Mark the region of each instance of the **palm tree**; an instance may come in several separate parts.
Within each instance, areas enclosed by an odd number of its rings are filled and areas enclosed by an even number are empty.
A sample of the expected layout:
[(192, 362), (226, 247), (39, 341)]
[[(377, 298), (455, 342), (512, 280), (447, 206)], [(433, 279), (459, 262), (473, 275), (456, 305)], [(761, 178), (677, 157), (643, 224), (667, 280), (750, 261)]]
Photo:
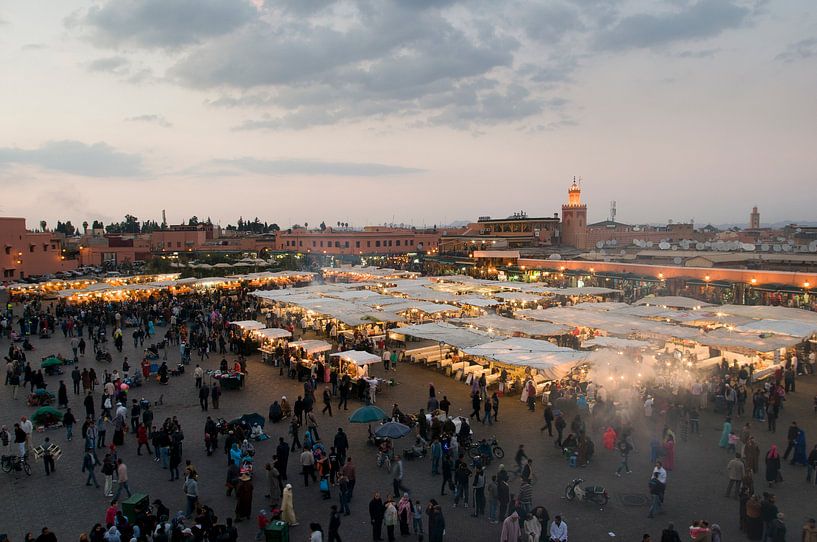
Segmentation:
[(307, 229), (308, 229), (308, 222), (304, 222), (304, 228)]
[(45, 232), (46, 230), (47, 223), (45, 220), (41, 220), (40, 223), (40, 228), (42, 232)]
[(85, 220), (82, 224), (84, 231), (85, 234), (87, 234), (87, 231), (89, 224), (87, 220)]

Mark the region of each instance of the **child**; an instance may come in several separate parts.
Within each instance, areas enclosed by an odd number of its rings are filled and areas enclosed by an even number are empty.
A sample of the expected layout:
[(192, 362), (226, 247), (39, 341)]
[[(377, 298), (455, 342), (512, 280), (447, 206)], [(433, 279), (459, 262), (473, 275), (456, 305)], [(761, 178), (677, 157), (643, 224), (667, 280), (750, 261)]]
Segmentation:
[(264, 537), (264, 531), (266, 527), (269, 522), (269, 518), (265, 510), (261, 510), (257, 518), (258, 525), (259, 531), (256, 536), (256, 540), (262, 540)]
[(415, 534), (419, 534), (420, 536), (419, 540), (422, 540), (423, 530), (423, 509), (421, 505), (420, 500), (415, 500), (415, 501), (412, 513), (413, 515), (413, 530)]
[(728, 437), (728, 444), (727, 451), (731, 451), (732, 453), (736, 453), (736, 446), (740, 440), (738, 436), (736, 435), (734, 431), (731, 431)]

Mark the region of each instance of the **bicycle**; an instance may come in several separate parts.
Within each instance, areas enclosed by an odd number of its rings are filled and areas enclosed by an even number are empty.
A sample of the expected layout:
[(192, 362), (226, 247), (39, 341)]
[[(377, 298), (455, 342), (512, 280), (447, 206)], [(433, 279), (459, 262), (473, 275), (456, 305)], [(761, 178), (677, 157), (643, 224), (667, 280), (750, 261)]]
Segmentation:
[(22, 457), (15, 455), (3, 455), (0, 459), (0, 467), (4, 473), (9, 473), (13, 470), (22, 471), (28, 476), (31, 476), (31, 467), (27, 460), (27, 455)]

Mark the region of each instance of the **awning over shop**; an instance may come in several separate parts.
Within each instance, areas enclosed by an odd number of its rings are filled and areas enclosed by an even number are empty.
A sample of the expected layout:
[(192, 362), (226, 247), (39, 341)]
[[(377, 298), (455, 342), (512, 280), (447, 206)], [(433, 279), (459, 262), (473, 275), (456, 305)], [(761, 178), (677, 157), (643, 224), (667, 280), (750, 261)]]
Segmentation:
[(681, 296), (647, 296), (635, 302), (634, 305), (652, 305), (662, 307), (686, 309), (697, 309), (703, 307), (709, 307), (714, 306), (709, 303), (695, 299)]
[(270, 340), (278, 339), (283, 338), (288, 338), (292, 336), (288, 330), (280, 328), (267, 328), (263, 329), (255, 330), (255, 334)]
[(464, 348), (484, 343), (493, 340), (492, 336), (487, 333), (475, 330), (471, 330), (453, 325), (448, 323), (436, 322), (418, 325), (401, 327), (390, 330), (390, 333), (403, 335), (435, 341), (453, 346), (457, 348)]
[(331, 357), (338, 357), (343, 360), (349, 362), (354, 363), (359, 366), (363, 366), (381, 361), (379, 356), (364, 351), (350, 350), (331, 354)]
[(311, 354), (323, 352), (331, 350), (332, 346), (327, 342), (319, 340), (301, 340), (288, 343), (290, 347), (301, 348), (305, 350), (307, 354)]
[(543, 337), (563, 335), (571, 332), (571, 328), (567, 326), (545, 322), (508, 318), (493, 314), (472, 318), (452, 319), (452, 323), (469, 327), (477, 328), (484, 331), (493, 332), (509, 336), (518, 335), (525, 335), (534, 337), (539, 336)]
[(247, 331), (254, 330), (260, 330), (265, 328), (265, 324), (258, 321), (252, 320), (245, 320), (243, 321), (236, 321), (230, 322), (230, 325), (236, 326), (243, 330)]
[(492, 342), (464, 349), (464, 353), (478, 357), (484, 358), (511, 365), (531, 367), (543, 373), (548, 379), (559, 379), (568, 375), (572, 369), (587, 359), (589, 354), (585, 352), (580, 352), (567, 348), (559, 347), (547, 341), (521, 338), (511, 338), (506, 340)]
[(614, 337), (607, 337), (601, 336), (599, 337), (595, 337), (582, 343), (582, 347), (597, 347), (621, 349), (630, 348), (636, 349), (647, 348), (653, 345), (650, 342), (631, 339), (626, 339)]

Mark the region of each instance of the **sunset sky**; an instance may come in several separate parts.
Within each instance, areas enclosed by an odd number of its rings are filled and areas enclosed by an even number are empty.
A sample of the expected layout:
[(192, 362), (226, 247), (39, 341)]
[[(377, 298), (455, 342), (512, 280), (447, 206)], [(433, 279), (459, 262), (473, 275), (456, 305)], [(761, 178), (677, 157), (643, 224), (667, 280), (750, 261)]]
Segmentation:
[(573, 176), (581, 176), (591, 221), (607, 219), (610, 200), (616, 200), (620, 222), (662, 222), (694, 219), (697, 224), (747, 221), (751, 206), (759, 205), (763, 222), (817, 219), (817, 3), (812, 0), (555, 0), (551, 1), (479, 0), (132, 0), (80, 1), (0, 0), (0, 216), (25, 216), (33, 228), (41, 220), (117, 220), (126, 213), (158, 221), (164, 208), (172, 224), (194, 215), (226, 224), (243, 215), (281, 224), (346, 221), (355, 226), (396, 222), (430, 225), (524, 211), (533, 216), (557, 213)]

